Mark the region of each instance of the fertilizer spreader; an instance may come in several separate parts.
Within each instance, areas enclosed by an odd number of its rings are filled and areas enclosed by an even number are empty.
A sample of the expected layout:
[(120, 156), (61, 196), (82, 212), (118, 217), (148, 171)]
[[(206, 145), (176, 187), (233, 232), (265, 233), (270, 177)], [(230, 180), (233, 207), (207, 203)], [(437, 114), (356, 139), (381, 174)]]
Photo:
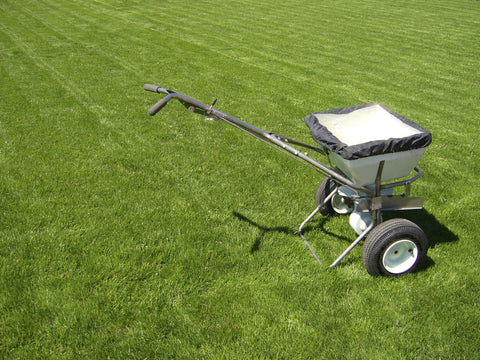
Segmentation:
[[(150, 84), (144, 84), (144, 90), (167, 95), (147, 111), (153, 116), (172, 99), (177, 99), (190, 111), (223, 122), (243, 131), (324, 175), (315, 194), (316, 208), (301, 224), (296, 232), (303, 240), (317, 261), (322, 263), (302, 231), (305, 225), (318, 213), (324, 216), (348, 215), (350, 225), (358, 236), (350, 245), (329, 267), (335, 266), (363, 239), (362, 258), (368, 273), (374, 276), (396, 276), (414, 271), (427, 253), (428, 241), (422, 229), (409, 220), (398, 218), (383, 221), (382, 211), (419, 209), (423, 208), (423, 197), (410, 197), (411, 184), (421, 176), (422, 172), (416, 165), (431, 142), (431, 133), (420, 126), (390, 110), (381, 104), (368, 104), (313, 113), (306, 116), (305, 120), (313, 138), (320, 146), (315, 146), (260, 129), (214, 108), (215, 100), (212, 105), (207, 105), (180, 93)], [(329, 167), (298, 150), (295, 146), (318, 152), (328, 157)]]

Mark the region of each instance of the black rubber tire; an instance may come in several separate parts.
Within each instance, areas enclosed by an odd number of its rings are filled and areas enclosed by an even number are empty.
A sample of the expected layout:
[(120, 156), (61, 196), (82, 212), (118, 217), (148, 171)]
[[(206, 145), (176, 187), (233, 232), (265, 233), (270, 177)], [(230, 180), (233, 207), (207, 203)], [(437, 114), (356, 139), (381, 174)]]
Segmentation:
[[(362, 258), (365, 266), (369, 274), (373, 276), (397, 276), (415, 271), (419, 264), (426, 255), (428, 248), (428, 240), (424, 232), (417, 225), (410, 221), (405, 219), (391, 219), (376, 226), (368, 235), (362, 249)], [(400, 258), (398, 267), (388, 266), (395, 262), (390, 259), (397, 257), (397, 253), (405, 255)]]
[[(336, 185), (333, 179), (329, 177), (325, 177), (318, 186), (315, 197), (316, 205), (318, 206), (322, 204), (327, 196), (335, 189)], [(337, 215), (333, 208), (331, 201), (326, 201), (328, 202), (321, 207), (319, 212), (324, 216), (328, 216)]]

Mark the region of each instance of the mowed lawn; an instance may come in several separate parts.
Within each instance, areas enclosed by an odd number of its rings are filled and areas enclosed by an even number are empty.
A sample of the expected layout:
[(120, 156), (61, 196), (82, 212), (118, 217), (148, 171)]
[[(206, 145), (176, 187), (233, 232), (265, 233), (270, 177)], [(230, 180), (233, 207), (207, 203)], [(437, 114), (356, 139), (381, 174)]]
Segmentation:
[[(170, 1), (0, 0), (0, 359), (480, 359), (479, 220), (480, 1), (463, 0), (401, 1), (360, 0)], [(359, 245), (333, 270), (319, 265), (294, 231), (315, 206), (314, 195), (322, 176), (235, 129), (194, 116), (173, 101), (154, 118), (146, 110), (161, 98), (142, 89), (144, 82), (174, 89), (208, 104), (218, 97), (215, 107), (258, 127), (313, 144), (303, 118), (309, 113), (340, 107), (379, 102), (431, 131), (434, 140), (419, 164), (424, 174), (412, 187), (412, 195), (425, 197), (424, 210), (385, 215), (411, 219), (424, 229), (431, 246), (420, 271), (397, 278), (370, 277), (363, 266)], [(329, 265), (356, 237), (346, 218), (317, 218), (305, 228), (308, 238), (322, 260)]]

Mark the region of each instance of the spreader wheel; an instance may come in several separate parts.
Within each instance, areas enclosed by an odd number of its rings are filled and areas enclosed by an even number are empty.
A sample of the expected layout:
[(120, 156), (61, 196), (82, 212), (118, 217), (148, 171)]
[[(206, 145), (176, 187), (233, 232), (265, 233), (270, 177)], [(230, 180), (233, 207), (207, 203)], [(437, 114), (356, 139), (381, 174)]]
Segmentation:
[(426, 254), (428, 247), (428, 241), (426, 235), (417, 225), (410, 221), (405, 219), (391, 219), (376, 226), (368, 235), (363, 246), (362, 253), (363, 262), (369, 274), (373, 276), (383, 275), (386, 276), (396, 276), (414, 271), (417, 266)]
[[(349, 203), (349, 199), (341, 196), (337, 191), (330, 200), (320, 209), (320, 213), (325, 216), (334, 215), (343, 215), (351, 213), (353, 209), (352, 205)], [(327, 197), (337, 186), (334, 180), (329, 177), (325, 177), (319, 185), (316, 193), (315, 198), (317, 206), (321, 205)]]

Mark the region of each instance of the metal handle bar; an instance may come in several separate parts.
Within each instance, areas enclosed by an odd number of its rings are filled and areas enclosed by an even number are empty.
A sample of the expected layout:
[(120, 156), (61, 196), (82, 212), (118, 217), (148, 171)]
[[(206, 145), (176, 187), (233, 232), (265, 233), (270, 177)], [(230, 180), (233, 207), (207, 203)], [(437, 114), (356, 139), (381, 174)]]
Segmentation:
[(143, 88), (147, 91), (156, 92), (154, 93), (159, 93), (161, 92), (167, 94), (172, 91), (170, 91), (164, 88), (159, 87), (159, 86), (148, 84), (144, 84)]
[[(183, 94), (154, 85), (149, 84), (145, 84), (144, 89), (151, 92), (168, 94), (164, 98), (151, 107), (148, 112), (152, 117), (159, 111), (172, 99), (177, 99), (185, 105), (190, 105), (189, 109), (193, 111), (196, 108), (200, 109), (211, 117), (216, 118), (228, 124), (238, 128), (263, 141), (274, 145), (275, 149), (294, 155), (295, 159), (306, 165), (308, 164), (317, 171), (334, 178), (338, 182), (365, 193), (371, 196), (376, 195), (373, 191), (363, 186), (356, 184), (335, 170), (324, 165), (311, 158), (307, 155), (288, 144), (285, 137), (269, 132), (265, 131), (243, 121), (213, 108), (213, 107), (200, 102)], [(298, 141), (293, 141), (294, 144), (311, 148), (312, 146), (308, 144), (304, 144)]]
[(164, 93), (168, 95), (159, 101), (148, 110), (148, 113), (152, 116), (153, 116), (161, 110), (167, 103), (170, 100), (174, 97), (175, 92), (172, 91), (161, 87), (149, 84), (144, 84), (143, 88), (148, 91), (158, 93)]
[(154, 115), (162, 109), (167, 103), (172, 97), (173, 99), (173, 94), (169, 94), (159, 101), (148, 110), (148, 113), (152, 116)]

